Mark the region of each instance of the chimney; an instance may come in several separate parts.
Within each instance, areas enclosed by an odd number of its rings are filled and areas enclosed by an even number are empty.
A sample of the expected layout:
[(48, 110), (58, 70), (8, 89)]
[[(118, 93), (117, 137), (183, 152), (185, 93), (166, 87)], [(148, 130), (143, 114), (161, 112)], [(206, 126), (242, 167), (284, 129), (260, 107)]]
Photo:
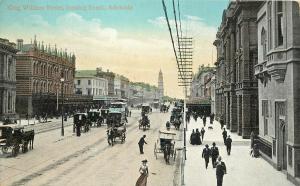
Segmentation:
[(17, 49), (21, 51), (22, 51), (23, 47), (23, 39), (17, 39)]

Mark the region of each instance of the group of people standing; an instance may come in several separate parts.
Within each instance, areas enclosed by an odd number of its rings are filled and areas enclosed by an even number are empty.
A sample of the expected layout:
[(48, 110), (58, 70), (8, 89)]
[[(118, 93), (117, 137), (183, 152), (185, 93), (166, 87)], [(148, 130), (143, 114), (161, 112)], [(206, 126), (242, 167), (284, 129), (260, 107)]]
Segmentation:
[(190, 137), (190, 144), (195, 145), (201, 145), (204, 138), (205, 130), (203, 126), (200, 132), (198, 128), (196, 129), (196, 133), (194, 129), (193, 128), (192, 133)]

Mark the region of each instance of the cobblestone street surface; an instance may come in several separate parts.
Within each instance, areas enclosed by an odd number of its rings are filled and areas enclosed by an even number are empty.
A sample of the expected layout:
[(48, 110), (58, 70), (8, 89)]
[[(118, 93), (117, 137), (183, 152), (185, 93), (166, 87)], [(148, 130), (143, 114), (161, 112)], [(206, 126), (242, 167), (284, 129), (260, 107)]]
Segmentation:
[[(233, 141), (232, 146), (231, 154), (229, 157), (226, 152), (226, 148), (223, 142), (222, 133), (219, 122), (215, 121), (213, 125), (213, 130), (208, 130), (208, 124), (205, 128), (206, 132), (204, 136), (204, 141), (202, 145), (198, 146), (193, 146), (188, 142), (192, 129), (199, 128), (200, 131), (203, 126), (202, 119), (195, 122), (192, 118), (190, 124), (188, 124), (187, 139), (187, 160), (185, 166), (185, 186), (197, 186), (201, 185), (206, 186), (212, 186), (217, 185), (216, 178), (216, 171), (212, 168), (211, 159), (207, 171), (205, 168), (205, 164), (204, 159), (201, 158), (203, 148), (205, 144), (212, 146), (212, 142), (216, 142), (216, 146), (219, 147), (220, 154), (226, 164), (227, 170), (227, 174), (224, 175), (223, 186), (293, 186), (293, 184), (287, 180), (286, 175), (278, 171), (260, 157), (261, 158), (252, 158), (250, 155), (250, 140), (245, 140), (233, 133), (228, 132)], [(206, 122), (209, 123), (209, 117)]]
[[(159, 154), (157, 161), (154, 156), (154, 144), (158, 138), (158, 131), (165, 126), (166, 121), (170, 118), (170, 113), (161, 113), (154, 111), (149, 117), (151, 121), (151, 129), (144, 132), (138, 129), (138, 125), (137, 121), (140, 117), (140, 111), (133, 110), (127, 126), (127, 131), (126, 142), (123, 144), (118, 143), (112, 147), (108, 145), (106, 135), (106, 125), (99, 128), (93, 128), (90, 132), (82, 134), (81, 137), (76, 137), (72, 132), (72, 126), (65, 127), (65, 137), (60, 137), (60, 128), (35, 135), (34, 149), (24, 154), (20, 153), (16, 158), (6, 157), (2, 154), (0, 156), (0, 186), (15, 185), (59, 185), (70, 185), (125, 186), (133, 186), (139, 176), (138, 170), (143, 159), (147, 159), (150, 173), (148, 180), (148, 185), (163, 186), (172, 185), (177, 162), (172, 160), (170, 165), (166, 165), (164, 161), (163, 154)], [(138, 141), (143, 134), (147, 134), (146, 141), (149, 143), (144, 146), (145, 155), (140, 155), (138, 148)], [(57, 123), (58, 128), (61, 123), (57, 121), (49, 123)], [(34, 126), (42, 125), (46, 126), (45, 123)], [(68, 123), (72, 123), (70, 119)]]

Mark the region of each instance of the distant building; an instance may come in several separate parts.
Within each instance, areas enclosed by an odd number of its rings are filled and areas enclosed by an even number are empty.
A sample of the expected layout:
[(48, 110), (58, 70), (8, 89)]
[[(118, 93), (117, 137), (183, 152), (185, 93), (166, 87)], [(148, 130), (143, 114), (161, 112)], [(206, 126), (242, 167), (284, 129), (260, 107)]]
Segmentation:
[(15, 111), (16, 91), (16, 54), (18, 50), (16, 48), (16, 44), (11, 42), (8, 41), (10, 40), (0, 38), (0, 51), (1, 49), (0, 58), (0, 119), (3, 120), (7, 118), (15, 118)]
[(161, 70), (159, 72), (158, 81), (158, 85), (159, 97), (160, 101), (162, 101), (164, 94), (164, 87), (163, 78), (163, 74)]
[(102, 68), (97, 68), (96, 71), (96, 76), (102, 78), (107, 79), (108, 81), (108, 96), (112, 96), (111, 97), (115, 96), (115, 90), (114, 81), (115, 75), (112, 71), (111, 73), (108, 69), (106, 72), (102, 71)]
[(210, 80), (213, 75), (214, 67), (204, 67), (203, 65), (199, 67), (198, 72), (194, 75), (191, 83), (190, 92), (190, 99), (197, 98), (210, 98), (211, 92), (210, 87), (206, 85)]
[(259, 96), (259, 145), (262, 156), (276, 168), (287, 174), (287, 178), (293, 181), (296, 185), (300, 185), (299, 179), (300, 177), (300, 134), (300, 77), (300, 24), (299, 3), (292, 1), (264, 1), (257, 14), (258, 57), (258, 63), (255, 67), (255, 74), (258, 80)]
[(114, 97), (121, 98), (121, 79), (120, 75), (116, 74), (115, 73), (114, 82)]
[(63, 78), (63, 90), (65, 98), (74, 94), (74, 81), (75, 63), (76, 59), (74, 54), (69, 54), (65, 51), (59, 50), (55, 47), (50, 47), (50, 45), (38, 42), (35, 37), (33, 43), (27, 44), (23, 44), (23, 40), (19, 38), (17, 44), (19, 52), (17, 53), (16, 64), (16, 76), (17, 82), (16, 86), (17, 90), (17, 103), (16, 107), (18, 113), (25, 115), (26, 114), (36, 114), (40, 115), (47, 112), (49, 114), (55, 111), (57, 106), (56, 99), (56, 95), (62, 91), (62, 85), (61, 78)]
[(129, 79), (123, 76), (121, 76), (121, 98), (124, 99), (128, 99), (129, 97)]
[(108, 94), (108, 82), (106, 79), (97, 77), (95, 75), (86, 73), (86, 71), (81, 72), (80, 70), (78, 71), (76, 71), (75, 76), (74, 82), (75, 86), (75, 94), (85, 95), (89, 95), (96, 96), (94, 95), (103, 96), (107, 96)]

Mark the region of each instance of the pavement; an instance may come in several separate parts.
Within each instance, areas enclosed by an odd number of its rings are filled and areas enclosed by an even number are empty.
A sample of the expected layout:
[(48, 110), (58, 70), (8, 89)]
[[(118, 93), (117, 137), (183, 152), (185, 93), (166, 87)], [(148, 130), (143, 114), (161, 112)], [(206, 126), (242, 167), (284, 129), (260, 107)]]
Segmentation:
[[(0, 153), (0, 186), (38, 185), (53, 186), (69, 185), (92, 186), (130, 186), (134, 185), (139, 175), (138, 171), (141, 164), (141, 160), (147, 159), (150, 173), (148, 180), (148, 185), (159, 186), (167, 186), (172, 185), (174, 178), (174, 173), (177, 166), (176, 161), (171, 160), (170, 165), (166, 165), (163, 158), (163, 154), (158, 154), (157, 160), (154, 155), (154, 147), (157, 142), (158, 136), (158, 131), (165, 128), (165, 122), (170, 118), (170, 113), (160, 113), (156, 111), (149, 115), (151, 123), (150, 130), (145, 131), (138, 129), (138, 123), (137, 121), (140, 117), (140, 111), (132, 111), (132, 117), (128, 117), (126, 136), (126, 140), (124, 144), (118, 143), (113, 146), (108, 146), (106, 135), (106, 126), (102, 126), (98, 128), (92, 128), (90, 132), (84, 133), (78, 138), (73, 134), (71, 126), (65, 126), (65, 137), (60, 136), (60, 128), (49, 130), (35, 135), (34, 148), (26, 153), (21, 153), (16, 157), (9, 157), (5, 154)], [(137, 146), (138, 141), (143, 134), (147, 134), (146, 141), (147, 143), (144, 147), (145, 154), (140, 154)], [(48, 122), (41, 125), (47, 128)], [(170, 130), (180, 134), (180, 131), (175, 131), (173, 128)], [(59, 127), (60, 121), (56, 121)]]
[[(189, 186), (213, 186), (217, 185), (216, 178), (216, 170), (212, 168), (211, 159), (207, 171), (205, 168), (205, 163), (201, 156), (205, 144), (207, 144), (211, 147), (213, 142), (215, 142), (226, 165), (227, 169), (227, 174), (225, 174), (223, 181), (223, 186), (294, 186), (290, 181), (288, 181), (285, 174), (275, 169), (262, 158), (252, 158), (250, 155), (250, 140), (243, 139), (235, 133), (231, 133), (227, 131), (233, 140), (231, 154), (229, 157), (227, 154), (225, 145), (223, 144), (222, 131), (219, 122), (214, 121), (213, 126), (213, 130), (208, 130), (208, 124), (205, 127), (206, 132), (204, 136), (203, 145), (195, 146), (188, 143), (192, 129), (199, 128), (200, 131), (203, 126), (202, 120), (196, 121), (192, 119), (188, 125), (187, 138), (187, 160), (185, 161), (184, 172), (184, 185)], [(207, 124), (209, 122), (209, 118), (207, 118)]]

